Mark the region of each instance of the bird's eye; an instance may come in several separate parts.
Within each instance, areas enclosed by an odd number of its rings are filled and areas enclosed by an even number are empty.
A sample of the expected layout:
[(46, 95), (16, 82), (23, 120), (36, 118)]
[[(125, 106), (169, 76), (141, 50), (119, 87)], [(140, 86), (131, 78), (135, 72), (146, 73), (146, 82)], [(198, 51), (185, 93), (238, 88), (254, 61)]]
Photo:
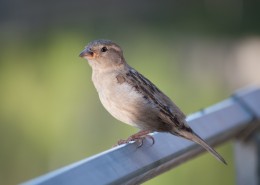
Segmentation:
[(106, 52), (108, 50), (107, 47), (102, 47), (101, 50), (101, 52)]

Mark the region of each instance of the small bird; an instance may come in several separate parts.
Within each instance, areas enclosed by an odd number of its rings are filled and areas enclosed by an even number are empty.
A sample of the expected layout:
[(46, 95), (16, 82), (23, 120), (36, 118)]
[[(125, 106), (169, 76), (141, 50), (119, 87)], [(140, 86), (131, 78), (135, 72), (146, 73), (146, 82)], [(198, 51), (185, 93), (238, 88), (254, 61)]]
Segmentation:
[(155, 131), (160, 132), (167, 132), (172, 134), (192, 141), (197, 143), (203, 147), (220, 161), (227, 164), (222, 156), (219, 154), (211, 147), (199, 136), (192, 130), (185, 120), (186, 116), (171, 100), (150, 81), (126, 63), (121, 47), (115, 43), (109, 40), (94, 40), (88, 44), (79, 56), (83, 58), (87, 59), (92, 69), (92, 80), (97, 91), (101, 102), (108, 112), (117, 119), (132, 126), (139, 128), (139, 132), (131, 136), (125, 140), (121, 140), (117, 143), (120, 144), (128, 143), (131, 141), (141, 141), (142, 146), (143, 139), (147, 137), (152, 139), (154, 144), (154, 138), (149, 134)]

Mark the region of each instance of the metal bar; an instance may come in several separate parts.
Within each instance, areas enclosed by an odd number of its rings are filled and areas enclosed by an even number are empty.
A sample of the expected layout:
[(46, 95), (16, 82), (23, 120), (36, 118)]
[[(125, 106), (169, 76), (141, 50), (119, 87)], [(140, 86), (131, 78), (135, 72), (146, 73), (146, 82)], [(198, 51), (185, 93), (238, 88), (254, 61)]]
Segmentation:
[(260, 167), (259, 161), (260, 151), (260, 132), (256, 132), (258, 133), (253, 134), (250, 139), (246, 141), (242, 140), (236, 140), (234, 149), (235, 153), (236, 174), (236, 180), (238, 185), (243, 185), (247, 184), (254, 185), (259, 185), (260, 183), (260, 171), (259, 167)]
[(259, 130), (260, 126), (260, 101), (256, 102), (260, 97), (258, 93), (248, 94), (246, 90), (235, 94), (234, 96), (237, 101), (241, 103), (241, 104), (247, 111), (252, 113), (252, 117), (254, 117), (254, 122), (248, 127), (243, 130), (242, 131), (239, 136), (235, 141), (234, 150), (235, 152), (236, 175), (237, 184), (240, 185), (248, 184), (253, 185), (259, 185), (260, 183), (260, 144), (260, 134)]
[[(155, 143), (153, 146), (150, 140), (145, 140), (144, 145), (138, 149), (136, 143), (132, 143), (114, 148), (55, 171), (24, 183), (22, 185), (53, 185), (60, 184), (67, 185), (71, 184), (75, 185), (90, 184), (94, 185), (109, 184), (136, 184), (141, 183), (158, 175), (184, 162), (205, 151), (202, 147), (192, 142), (164, 133), (154, 133)], [(187, 120), (192, 129), (197, 133), (211, 145), (216, 145), (224, 142), (240, 133), (243, 129), (249, 127), (252, 121), (259, 118), (260, 112), (260, 89), (253, 88), (249, 90), (243, 91), (234, 98), (232, 97), (199, 112), (190, 115)], [(242, 102), (246, 102), (246, 107)], [(252, 99), (247, 97), (253, 97)]]

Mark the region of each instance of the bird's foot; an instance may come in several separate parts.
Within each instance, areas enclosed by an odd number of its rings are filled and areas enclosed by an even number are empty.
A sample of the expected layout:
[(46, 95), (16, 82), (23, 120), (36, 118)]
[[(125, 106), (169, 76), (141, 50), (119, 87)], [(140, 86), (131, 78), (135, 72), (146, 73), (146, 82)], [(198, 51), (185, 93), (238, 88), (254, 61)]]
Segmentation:
[(155, 141), (153, 137), (154, 136), (148, 135), (152, 132), (149, 130), (142, 130), (135, 134), (130, 136), (128, 139), (124, 140), (119, 140), (117, 144), (117, 145), (126, 144), (132, 141), (137, 142), (138, 144), (138, 148), (142, 146), (143, 144), (144, 139), (147, 138), (151, 139), (152, 141), (152, 146), (155, 142)]

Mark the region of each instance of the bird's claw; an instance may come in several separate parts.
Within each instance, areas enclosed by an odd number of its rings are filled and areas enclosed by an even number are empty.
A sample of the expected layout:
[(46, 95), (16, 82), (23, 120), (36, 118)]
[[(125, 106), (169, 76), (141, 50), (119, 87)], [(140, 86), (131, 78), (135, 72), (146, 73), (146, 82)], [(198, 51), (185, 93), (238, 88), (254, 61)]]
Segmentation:
[(116, 146), (129, 143), (129, 142), (133, 141), (137, 143), (138, 144), (137, 146), (138, 148), (142, 146), (145, 138), (148, 138), (152, 140), (152, 146), (155, 142), (155, 140), (153, 136), (149, 135), (150, 132), (146, 131), (142, 131), (138, 132), (138, 133), (131, 136), (127, 139), (126, 140), (122, 140), (122, 139), (117, 142), (117, 145), (114, 146)]

